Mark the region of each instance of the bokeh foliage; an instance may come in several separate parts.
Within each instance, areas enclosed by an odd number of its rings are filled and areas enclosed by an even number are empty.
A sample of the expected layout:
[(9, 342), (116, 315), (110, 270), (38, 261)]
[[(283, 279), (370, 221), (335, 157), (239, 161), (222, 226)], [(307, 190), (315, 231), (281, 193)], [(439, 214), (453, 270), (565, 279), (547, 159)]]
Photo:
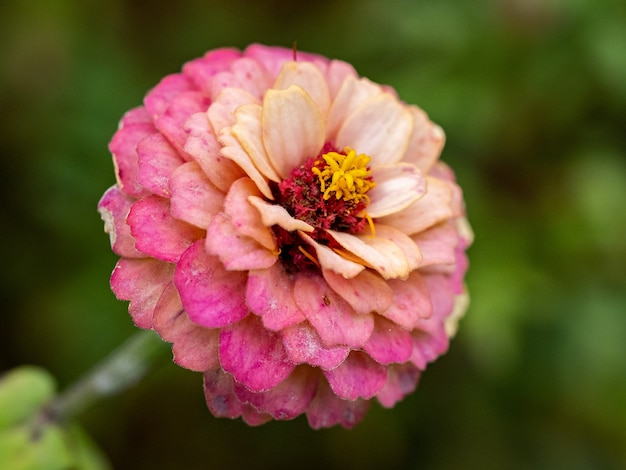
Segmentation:
[(139, 387), (86, 413), (81, 421), (118, 468), (238, 468), (246, 465), (273, 468), (477, 468), (614, 469), (626, 467), (626, 56), (626, 3), (619, 0), (419, 0), (283, 2), (278, 0), (106, 1), (4, 0), (0, 6), (0, 143), (3, 183), (0, 187), (3, 259), (0, 299), (3, 307), (0, 371), (25, 363), (46, 367), (66, 386), (134, 331), (124, 304), (114, 301), (107, 280), (115, 261), (95, 208), (101, 193), (115, 181), (107, 145), (123, 112), (140, 104), (143, 96), (162, 76), (179, 70), (183, 62), (225, 45), (244, 47), (251, 42), (284, 45), (350, 61), (363, 76), (394, 86), (405, 101), (421, 105), (448, 133), (443, 158), (456, 169), (476, 236), (468, 281), (473, 302), (449, 353), (428, 369), (417, 392), (390, 411), (377, 406), (356, 429), (309, 430), (304, 419), (250, 429), (239, 421), (215, 420), (204, 407), (200, 376), (166, 363)]

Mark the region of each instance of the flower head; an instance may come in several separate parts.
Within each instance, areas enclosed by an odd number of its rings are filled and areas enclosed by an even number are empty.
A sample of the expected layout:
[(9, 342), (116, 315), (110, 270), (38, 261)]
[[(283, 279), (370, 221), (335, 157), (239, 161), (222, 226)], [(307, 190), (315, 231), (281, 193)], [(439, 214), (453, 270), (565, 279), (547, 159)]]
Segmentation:
[(418, 108), (401, 102), (393, 90), (361, 78), (348, 63), (299, 52), (296, 61), (288, 49), (252, 45), (243, 52), (220, 48), (184, 65), (182, 73), (167, 76), (147, 95), (142, 106), (127, 112), (110, 144), (118, 183), (107, 191), (98, 205), (114, 250), (121, 257), (111, 277), (111, 287), (119, 299), (130, 300), (129, 311), (137, 327), (151, 329), (173, 344), (174, 362), (203, 374), (207, 404), (214, 416), (241, 417), (250, 424), (294, 418), (304, 413), (314, 429), (339, 424), (349, 428), (362, 419), (373, 397), (388, 408), (414, 390), (425, 365), (444, 353), (468, 302), (462, 280), (467, 266), (465, 250), (471, 242), (471, 232), (465, 218), (462, 195), (451, 170), (438, 160), (445, 134)]

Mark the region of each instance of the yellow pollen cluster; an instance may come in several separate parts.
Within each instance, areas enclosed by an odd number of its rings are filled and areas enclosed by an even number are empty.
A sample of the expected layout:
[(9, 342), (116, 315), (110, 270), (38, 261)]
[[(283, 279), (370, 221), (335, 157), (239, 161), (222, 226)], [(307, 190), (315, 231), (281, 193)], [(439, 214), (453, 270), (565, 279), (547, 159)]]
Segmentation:
[[(371, 158), (365, 154), (361, 154), (357, 155), (355, 150), (348, 147), (344, 149), (345, 155), (335, 152), (329, 152), (322, 155), (322, 159), (326, 162), (326, 166), (321, 169), (313, 166), (312, 171), (318, 176), (324, 200), (328, 200), (333, 192), (336, 198), (340, 200), (350, 201), (356, 205), (365, 199), (366, 204), (369, 204), (369, 198), (366, 193), (375, 186), (376, 183), (367, 179), (371, 172), (366, 168)], [(322, 162), (317, 161), (316, 165)]]

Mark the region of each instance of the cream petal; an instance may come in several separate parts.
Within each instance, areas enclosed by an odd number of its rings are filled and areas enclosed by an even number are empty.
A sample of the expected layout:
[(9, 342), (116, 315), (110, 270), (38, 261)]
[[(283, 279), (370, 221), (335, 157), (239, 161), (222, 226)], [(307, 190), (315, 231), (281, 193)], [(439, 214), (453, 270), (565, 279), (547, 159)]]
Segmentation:
[(226, 88), (221, 91), (216, 100), (212, 103), (207, 112), (207, 116), (216, 134), (220, 132), (223, 128), (232, 126), (236, 123), (235, 116), (235, 110), (240, 106), (247, 104), (261, 104), (259, 100), (245, 90), (234, 88)]
[(363, 102), (372, 97), (382, 93), (381, 87), (366, 78), (358, 78), (352, 75), (348, 75), (344, 80), (339, 89), (329, 111), (327, 120), (326, 137), (328, 141), (334, 141), (337, 133), (342, 125), (347, 119)]
[(286, 89), (293, 85), (299, 86), (311, 97), (323, 116), (326, 116), (330, 105), (330, 94), (326, 80), (320, 69), (310, 62), (297, 62), (291, 61), (284, 64), (275, 82), (273, 88), (279, 90)]
[(324, 270), (329, 270), (339, 274), (347, 279), (353, 278), (365, 269), (364, 265), (348, 260), (326, 246), (317, 243), (309, 236), (302, 232), (300, 232), (300, 237), (310, 245), (315, 248), (318, 261)]
[(388, 240), (400, 247), (406, 258), (409, 266), (409, 270), (412, 271), (421, 266), (423, 257), (420, 249), (416, 243), (407, 235), (395, 228), (380, 224), (376, 224), (375, 227), (377, 237)]
[(230, 128), (226, 128), (220, 135), (218, 139), (223, 146), (221, 150), (221, 155), (231, 160), (241, 167), (244, 171), (255, 183), (263, 195), (269, 199), (273, 200), (273, 196), (266, 179), (258, 170), (250, 157), (243, 148), (237, 138), (230, 133)]
[(327, 232), (344, 248), (351, 253), (360, 258), (379, 273), (384, 279), (406, 278), (411, 270), (409, 263), (402, 249), (395, 243), (387, 239), (376, 236), (362, 235), (353, 235), (348, 233), (329, 230)]
[(399, 212), (382, 218), (377, 221), (383, 224), (393, 226), (410, 235), (417, 233), (430, 227), (446, 219), (460, 215), (456, 201), (457, 193), (456, 184), (451, 182), (442, 180), (431, 176), (427, 176), (427, 193), (419, 200), (405, 209)]
[(420, 170), (415, 165), (404, 163), (398, 163), (396, 164), (379, 166), (372, 168), (371, 174), (376, 186), (367, 193), (370, 198), (370, 203), (367, 208), (368, 215), (373, 218), (378, 218), (399, 212), (423, 197), (426, 192), (426, 181)]
[(310, 232), (314, 230), (314, 228), (308, 224), (292, 217), (283, 207), (278, 205), (269, 203), (258, 197), (249, 195), (248, 200), (260, 213), (263, 224), (267, 227), (277, 225), (288, 231), (303, 230), (301, 231)]
[(364, 153), (372, 157), (372, 166), (398, 162), (405, 154), (413, 127), (413, 118), (410, 112), (394, 97), (388, 93), (382, 93), (368, 99), (350, 115), (338, 132), (336, 143), (337, 147), (341, 148), (348, 146), (360, 153)]
[(275, 182), (280, 182), (281, 178), (277, 175), (275, 170), (272, 166), (267, 153), (263, 144), (263, 133), (261, 127), (261, 119), (263, 111), (260, 105), (250, 104), (241, 106), (235, 111), (236, 124), (231, 128), (231, 132), (239, 141), (243, 148), (250, 157), (257, 168), (265, 177)]
[(332, 60), (329, 64), (326, 73), (326, 79), (331, 97), (331, 99), (337, 96), (340, 89), (347, 77), (357, 77), (357, 72), (351, 64), (340, 60)]
[(445, 135), (441, 127), (431, 122), (425, 112), (416, 106), (410, 106), (408, 111), (412, 114), (414, 121), (414, 126), (406, 153), (402, 161), (412, 163), (419, 167), (422, 171), (427, 172), (435, 163), (439, 157), (445, 142)]
[(285, 90), (270, 90), (265, 94), (262, 117), (263, 139), (267, 153), (272, 164), (281, 178), (286, 178), (293, 169), (301, 165), (307, 158), (317, 156), (324, 143), (325, 134), (323, 118), (314, 102), (309, 95), (298, 86), (292, 86)]

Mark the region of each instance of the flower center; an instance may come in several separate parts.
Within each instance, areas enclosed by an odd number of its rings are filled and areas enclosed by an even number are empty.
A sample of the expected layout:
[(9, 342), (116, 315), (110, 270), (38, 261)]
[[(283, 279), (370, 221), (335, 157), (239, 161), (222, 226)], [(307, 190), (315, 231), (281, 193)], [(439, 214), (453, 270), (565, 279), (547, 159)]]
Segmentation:
[[(371, 158), (348, 147), (341, 152), (331, 144), (327, 143), (318, 156), (310, 158), (299, 167), (294, 169), (289, 176), (274, 188), (275, 199), (281, 205), (294, 217), (307, 223), (316, 229), (309, 235), (319, 243), (338, 249), (338, 245), (325, 231), (332, 230), (353, 233), (360, 233), (369, 227), (374, 233), (373, 222), (365, 210), (370, 202), (367, 192), (375, 186), (368, 164)], [(299, 269), (314, 266), (316, 262), (314, 256), (307, 252), (310, 248), (305, 245), (296, 233), (289, 232), (279, 227), (274, 227), (277, 243), (283, 260)]]

